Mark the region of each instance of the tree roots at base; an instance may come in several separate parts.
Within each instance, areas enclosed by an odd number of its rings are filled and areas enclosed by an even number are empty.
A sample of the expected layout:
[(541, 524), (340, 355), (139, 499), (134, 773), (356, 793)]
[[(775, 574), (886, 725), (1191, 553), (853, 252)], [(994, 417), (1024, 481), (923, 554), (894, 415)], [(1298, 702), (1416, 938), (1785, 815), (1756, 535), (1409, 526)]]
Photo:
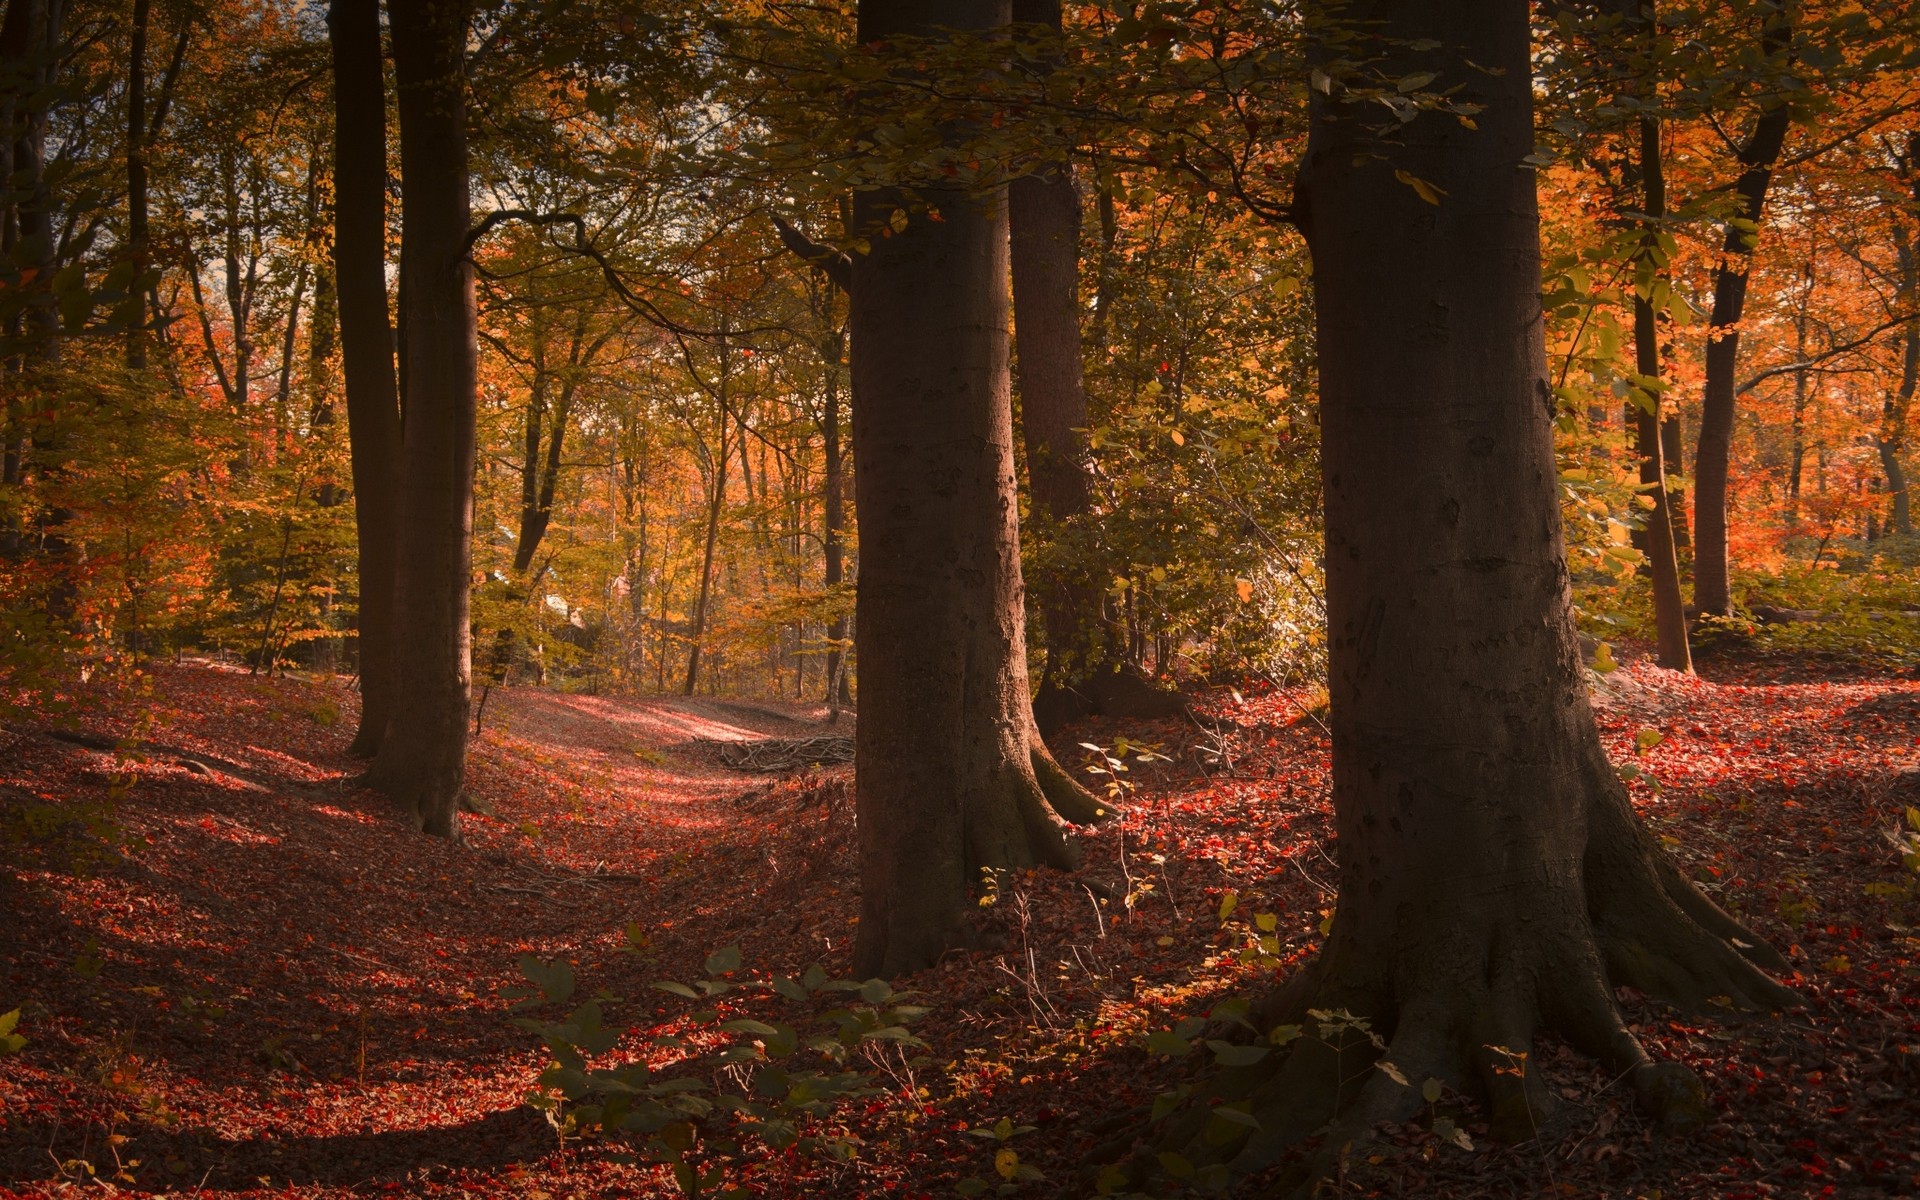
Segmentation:
[[(1794, 1007), (1800, 999), (1760, 970), (1786, 968), (1783, 958), (1686, 882), (1619, 799), (1617, 812), (1604, 796), (1590, 826), (1594, 845), (1620, 853), (1588, 853), (1583, 871), (1586, 905), (1559, 908), (1565, 920), (1492, 908), (1452, 916), (1443, 937), (1370, 945), (1369, 930), (1336, 927), (1322, 956), (1254, 1009), (1253, 1029), (1297, 1034), (1251, 1067), (1222, 1068), (1168, 1118), (1149, 1151), (1135, 1152), (1122, 1169), (1135, 1188), (1168, 1166), (1242, 1176), (1265, 1171), (1317, 1134), (1320, 1145), (1287, 1173), (1277, 1194), (1307, 1194), (1383, 1124), (1400, 1124), (1432, 1109), (1430, 1080), (1483, 1102), (1494, 1137), (1529, 1142), (1547, 1129), (1557, 1103), (1531, 1056), (1537, 1032), (1552, 1031), (1629, 1083), (1640, 1106), (1668, 1133), (1687, 1133), (1709, 1124), (1713, 1114), (1699, 1077), (1682, 1063), (1653, 1061), (1627, 1026), (1613, 990), (1624, 984), (1690, 1012), (1710, 1002), (1752, 1012)], [(1220, 1118), (1218, 1103), (1246, 1112), (1259, 1127)], [(1109, 1145), (1108, 1162), (1128, 1148)]]

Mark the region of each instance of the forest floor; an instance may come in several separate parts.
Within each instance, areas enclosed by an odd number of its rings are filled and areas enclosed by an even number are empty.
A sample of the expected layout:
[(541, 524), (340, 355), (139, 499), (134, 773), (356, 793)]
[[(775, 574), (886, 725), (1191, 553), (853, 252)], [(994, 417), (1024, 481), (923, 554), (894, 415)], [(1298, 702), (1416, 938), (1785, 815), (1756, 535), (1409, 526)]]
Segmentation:
[[(821, 710), (769, 703), (602, 698), (496, 689), (474, 750), (467, 848), (419, 837), (352, 781), (353, 695), (338, 680), (268, 679), (192, 663), (155, 669), (138, 687), (90, 685), (57, 723), (42, 713), (0, 731), (0, 1012), (20, 1008), (21, 1050), (0, 1060), (0, 1195), (516, 1196), (529, 1200), (676, 1194), (664, 1172), (556, 1132), (525, 1100), (547, 1056), (506, 1010), (522, 953), (572, 961), (584, 986), (628, 998), (607, 1006), (628, 1050), (685, 1024), (692, 1004), (648, 985), (700, 977), (709, 951), (737, 944), (741, 977), (847, 970), (858, 893), (846, 768), (769, 779), (723, 769), (705, 740), (825, 734)], [(1706, 889), (1789, 954), (1806, 1007), (1786, 1014), (1683, 1017), (1627, 993), (1628, 1013), (1650, 1049), (1700, 1072), (1719, 1117), (1700, 1134), (1666, 1139), (1647, 1127), (1620, 1082), (1548, 1039), (1533, 1057), (1567, 1103), (1553, 1137), (1517, 1146), (1490, 1141), (1470, 1110), (1460, 1116), (1473, 1149), (1443, 1142), (1419, 1122), (1389, 1132), (1327, 1188), (1338, 1195), (1646, 1197), (1920, 1195), (1920, 891), (1885, 836), (1920, 799), (1920, 681), (1809, 662), (1711, 662), (1693, 679), (1632, 662), (1599, 687), (1601, 724), (1645, 816)], [(915, 1023), (925, 1057), (881, 1046), (866, 1064), (884, 1090), (840, 1115), (849, 1161), (767, 1151), (736, 1164), (728, 1180), (768, 1197), (948, 1196), (967, 1178), (1000, 1185), (995, 1153), (1010, 1148), (1047, 1178), (1006, 1187), (1026, 1196), (1085, 1194), (1084, 1161), (1195, 1067), (1149, 1051), (1145, 1037), (1301, 964), (1317, 944), (1332, 904), (1326, 735), (1295, 695), (1218, 690), (1198, 698), (1206, 723), (1083, 723), (1056, 748), (1077, 769), (1118, 737), (1159, 746), (1167, 760), (1132, 768), (1125, 819), (1087, 835), (1081, 873), (1018, 876), (983, 913), (1003, 948), (958, 955), (905, 982), (931, 1010)], [(1271, 923), (1281, 966), (1248, 966), (1235, 957)], [(978, 1136), (1006, 1117), (1012, 1137)]]

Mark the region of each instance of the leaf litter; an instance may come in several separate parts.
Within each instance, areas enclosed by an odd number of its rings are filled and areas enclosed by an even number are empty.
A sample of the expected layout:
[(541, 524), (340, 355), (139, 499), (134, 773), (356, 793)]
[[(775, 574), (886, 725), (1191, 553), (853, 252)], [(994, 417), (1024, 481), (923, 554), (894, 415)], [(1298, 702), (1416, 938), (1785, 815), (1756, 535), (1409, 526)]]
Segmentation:
[[(0, 730), (0, 808), (10, 840), (0, 876), (0, 1010), (19, 1009), (20, 1052), (0, 1058), (0, 1179), (21, 1197), (94, 1194), (595, 1197), (677, 1195), (670, 1176), (594, 1141), (564, 1140), (524, 1100), (546, 1057), (506, 1014), (520, 954), (571, 961), (585, 987), (607, 989), (628, 1056), (689, 1027), (691, 1004), (649, 985), (698, 975), (710, 951), (738, 944), (748, 974), (846, 973), (859, 900), (850, 779), (844, 766), (799, 769), (753, 787), (701, 744), (845, 737), (813, 708), (574, 696), (498, 688), (473, 754), (466, 848), (420, 838), (353, 780), (351, 693), (334, 680), (262, 679), (201, 663), (157, 669), (138, 689), (97, 683), (77, 693), (86, 745), (26, 724)], [(1387, 1131), (1327, 1186), (1339, 1195), (1714, 1197), (1920, 1194), (1920, 894), (1888, 835), (1920, 800), (1920, 686), (1906, 678), (1761, 661), (1713, 663), (1702, 680), (1631, 662), (1596, 686), (1599, 722), (1643, 815), (1702, 888), (1789, 954), (1806, 1008), (1785, 1014), (1687, 1017), (1623, 992), (1628, 1015), (1651, 1050), (1700, 1071), (1719, 1117), (1688, 1139), (1656, 1135), (1615, 1079), (1547, 1038), (1532, 1056), (1567, 1104), (1553, 1137), (1518, 1146), (1492, 1142), (1475, 1110)], [(1334, 905), (1326, 734), (1298, 694), (1243, 689), (1204, 693), (1193, 722), (1081, 722), (1055, 748), (1095, 786), (1118, 786), (1125, 817), (1085, 836), (1083, 871), (1013, 876), (979, 909), (983, 944), (905, 982), (932, 1011), (914, 1026), (931, 1047), (870, 1062), (885, 1093), (841, 1114), (850, 1162), (771, 1151), (744, 1154), (728, 1178), (754, 1196), (946, 1196), (969, 1180), (1039, 1196), (1084, 1192), (1088, 1158), (1143, 1132), (1153, 1099), (1191, 1077), (1201, 1056), (1171, 1058), (1169, 1031), (1234, 994), (1254, 994), (1311, 957)]]

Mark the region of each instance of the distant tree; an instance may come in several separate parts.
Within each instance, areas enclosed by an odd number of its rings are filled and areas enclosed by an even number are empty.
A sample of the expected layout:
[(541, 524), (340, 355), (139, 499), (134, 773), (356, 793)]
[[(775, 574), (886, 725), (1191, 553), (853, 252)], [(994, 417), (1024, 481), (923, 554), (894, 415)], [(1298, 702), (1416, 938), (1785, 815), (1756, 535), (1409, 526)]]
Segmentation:
[[(1091, 425), (1083, 370), (1078, 261), (1083, 206), (1070, 161), (1055, 153), (1008, 187), (1013, 302), (1021, 400), (1020, 428), (1034, 519), (1052, 533), (1070, 522), (1084, 522), (1093, 511), (1094, 490), (1086, 429)], [(1124, 652), (1102, 614), (1103, 592), (1085, 561), (1074, 561), (1036, 585), (1047, 651), (1046, 667), (1035, 704), (1036, 716), (1045, 732), (1090, 713), (1135, 717), (1171, 717), (1183, 710), (1177, 696), (1155, 690), (1124, 664)], [(1060, 0), (1016, 0), (1012, 12), (1015, 22), (1059, 35), (1063, 23)]]
[(378, 753), (392, 717), (394, 698), (394, 593), (398, 556), (401, 426), (386, 275), (387, 192), (386, 105), (378, 0), (334, 0), (328, 17), (334, 76), (334, 268), (358, 542), (358, 649), (362, 715), (351, 750), (369, 759)]
[[(1695, 604), (1699, 612), (1727, 616), (1731, 610), (1728, 551), (1729, 477), (1742, 320), (1748, 296), (1750, 269), (1768, 196), (1793, 115), (1789, 89), (1777, 82), (1763, 82), (1761, 110), (1747, 137), (1737, 148), (1736, 158), (1741, 170), (1732, 190), (1737, 202), (1725, 223), (1722, 257), (1714, 273), (1714, 297), (1709, 325), (1700, 425), (1697, 437), (1694, 492)], [(1761, 54), (1783, 74), (1792, 56), (1798, 0), (1762, 8)]]

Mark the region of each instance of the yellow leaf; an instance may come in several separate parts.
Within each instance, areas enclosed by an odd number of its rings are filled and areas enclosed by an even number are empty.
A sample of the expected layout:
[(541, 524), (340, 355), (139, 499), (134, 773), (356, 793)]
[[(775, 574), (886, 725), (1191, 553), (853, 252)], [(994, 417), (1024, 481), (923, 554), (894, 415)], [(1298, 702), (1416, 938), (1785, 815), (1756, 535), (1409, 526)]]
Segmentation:
[(1253, 585), (1251, 581), (1244, 578), (1235, 578), (1235, 585), (1239, 600), (1243, 603), (1250, 602), (1253, 592)]
[(1179, 429), (1173, 429), (1169, 431), (1171, 439), (1176, 446), (1184, 446), (1185, 442), (1184, 436)]
[(1446, 191), (1404, 170), (1396, 170), (1395, 176), (1398, 181), (1412, 188), (1421, 199), (1429, 204), (1438, 205), (1441, 197), (1447, 195)]
[(1020, 1162), (1017, 1152), (1010, 1148), (1003, 1148), (995, 1155), (995, 1168), (997, 1172), (1003, 1179), (1011, 1181), (1015, 1178)]

